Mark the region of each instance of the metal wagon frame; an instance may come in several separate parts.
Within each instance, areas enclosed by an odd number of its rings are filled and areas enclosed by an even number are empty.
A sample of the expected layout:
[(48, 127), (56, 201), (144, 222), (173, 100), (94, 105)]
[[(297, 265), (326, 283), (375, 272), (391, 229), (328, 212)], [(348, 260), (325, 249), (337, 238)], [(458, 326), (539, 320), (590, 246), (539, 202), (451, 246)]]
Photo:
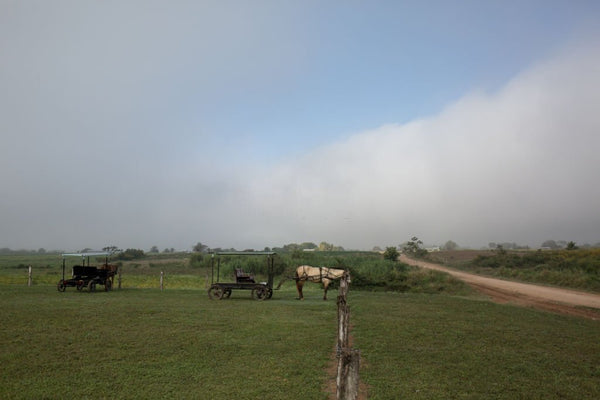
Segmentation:
[[(218, 252), (212, 254), (211, 265), (211, 285), (208, 290), (209, 299), (226, 299), (230, 297), (233, 290), (250, 290), (253, 298), (257, 300), (264, 300), (269, 299), (273, 296), (274, 260), (275, 252), (266, 251), (246, 252)], [(267, 282), (255, 282), (253, 276), (238, 269), (235, 272), (236, 282), (221, 282), (220, 278), (221, 256), (267, 256)]]

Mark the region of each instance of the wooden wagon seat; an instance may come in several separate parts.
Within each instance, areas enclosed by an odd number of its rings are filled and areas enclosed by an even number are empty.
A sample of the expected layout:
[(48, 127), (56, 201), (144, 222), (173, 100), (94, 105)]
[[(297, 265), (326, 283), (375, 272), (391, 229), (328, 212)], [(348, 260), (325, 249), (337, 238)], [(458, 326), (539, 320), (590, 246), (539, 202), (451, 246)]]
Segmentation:
[(240, 268), (236, 268), (235, 270), (235, 274), (236, 282), (239, 283), (247, 282), (250, 283), (255, 283), (254, 276), (247, 273), (246, 273)]

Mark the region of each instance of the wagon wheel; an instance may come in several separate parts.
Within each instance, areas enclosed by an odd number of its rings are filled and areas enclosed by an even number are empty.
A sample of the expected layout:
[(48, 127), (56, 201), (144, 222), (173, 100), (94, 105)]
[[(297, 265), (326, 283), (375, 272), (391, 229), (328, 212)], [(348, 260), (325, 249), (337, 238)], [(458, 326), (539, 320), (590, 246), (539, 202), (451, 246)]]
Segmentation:
[(209, 288), (208, 293), (210, 299), (217, 299), (219, 300), (223, 298), (224, 292), (223, 288), (219, 286), (215, 285)]
[(252, 296), (257, 300), (264, 300), (268, 298), (268, 290), (267, 288), (262, 286), (257, 286), (259, 287), (255, 287), (252, 291)]
[(107, 292), (112, 290), (112, 281), (110, 279), (106, 279), (105, 284), (105, 291), (107, 291)]
[(85, 284), (83, 281), (79, 280), (80, 281), (77, 281), (76, 287), (78, 291), (80, 291), (84, 288)]
[(231, 296), (232, 292), (232, 289), (228, 288), (226, 289), (224, 289), (223, 293), (223, 297), (222, 297), (223, 299), (227, 299)]
[(57, 290), (60, 292), (64, 292), (66, 290), (66, 286), (64, 280), (60, 280), (57, 285)]
[(267, 295), (266, 299), (271, 299), (273, 294), (273, 289), (269, 288), (267, 290)]
[(96, 289), (96, 282), (94, 280), (90, 280), (88, 284), (88, 288), (89, 292), (94, 292)]

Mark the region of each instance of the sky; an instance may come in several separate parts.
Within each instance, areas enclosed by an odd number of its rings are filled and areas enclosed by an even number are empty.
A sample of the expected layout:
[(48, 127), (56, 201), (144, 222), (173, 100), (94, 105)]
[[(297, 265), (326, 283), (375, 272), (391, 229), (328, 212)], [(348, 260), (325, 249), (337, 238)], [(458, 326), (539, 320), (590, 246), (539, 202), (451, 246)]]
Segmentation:
[(260, 249), (294, 243), (325, 241), (349, 249), (395, 246), (415, 236), (432, 245), (452, 240), (462, 247), (480, 248), (491, 242), (513, 242), (538, 248), (545, 239), (575, 241), (579, 244), (600, 242), (600, 107), (600, 1), (535, 1), (182, 1), (0, 0), (0, 248), (76, 250), (114, 245), (122, 248), (190, 250), (198, 241), (212, 248)]

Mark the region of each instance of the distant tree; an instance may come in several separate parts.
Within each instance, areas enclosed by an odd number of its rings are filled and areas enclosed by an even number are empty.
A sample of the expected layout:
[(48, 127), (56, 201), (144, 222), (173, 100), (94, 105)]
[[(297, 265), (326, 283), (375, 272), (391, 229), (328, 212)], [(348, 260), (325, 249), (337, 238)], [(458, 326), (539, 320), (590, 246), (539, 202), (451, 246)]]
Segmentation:
[(124, 260), (130, 260), (144, 258), (145, 254), (143, 250), (137, 249), (126, 249), (125, 251), (120, 253), (117, 257), (117, 259)]
[(496, 243), (494, 242), (489, 242), (488, 247), (491, 249), (495, 249), (496, 247)]
[(448, 241), (447, 241), (443, 247), (444, 250), (451, 251), (455, 250), (459, 247), (458, 246), (454, 241), (450, 240)]
[(300, 250), (301, 248), (299, 247), (301, 246), (296, 243), (291, 243), (283, 246), (283, 251), (286, 252), (292, 252), (296, 250)]
[(495, 251), (496, 251), (498, 255), (502, 255), (502, 256), (507, 254), (507, 252), (503, 246), (502, 244), (498, 244)]
[(157, 246), (152, 246), (149, 252), (152, 253), (159, 253), (159, 250)]
[(209, 246), (204, 245), (200, 242), (199, 242), (193, 247), (193, 251), (195, 252), (199, 252), (202, 253), (207, 251), (208, 247)]
[(394, 246), (389, 246), (391, 247), (386, 247), (386, 249), (384, 253), (383, 254), (384, 259), (388, 260), (395, 261), (398, 259), (399, 253), (396, 247)]
[(319, 251), (333, 251), (334, 247), (333, 244), (328, 243), (324, 241), (320, 243), (318, 247)]
[(428, 251), (420, 247), (423, 243), (418, 237), (414, 236), (413, 236), (410, 241), (406, 242), (403, 246), (403, 249), (407, 254), (418, 257), (422, 257), (426, 255)]
[(40, 254), (45, 254), (46, 252), (47, 251), (43, 248), (39, 248), (37, 252)]
[(119, 251), (118, 247), (113, 245), (109, 246), (107, 246), (102, 248), (103, 251), (113, 253)]
[(568, 242), (568, 243), (566, 247), (567, 250), (577, 250), (578, 248), (578, 246), (576, 246), (576, 243), (572, 241)]
[(325, 251), (329, 252), (334, 251), (344, 251), (344, 248), (341, 246), (336, 246), (330, 243), (323, 241), (319, 244), (318, 249), (318, 251)]
[(300, 244), (300, 248), (304, 250), (310, 250), (317, 249), (318, 247), (315, 243), (311, 242), (302, 242), (304, 243)]

